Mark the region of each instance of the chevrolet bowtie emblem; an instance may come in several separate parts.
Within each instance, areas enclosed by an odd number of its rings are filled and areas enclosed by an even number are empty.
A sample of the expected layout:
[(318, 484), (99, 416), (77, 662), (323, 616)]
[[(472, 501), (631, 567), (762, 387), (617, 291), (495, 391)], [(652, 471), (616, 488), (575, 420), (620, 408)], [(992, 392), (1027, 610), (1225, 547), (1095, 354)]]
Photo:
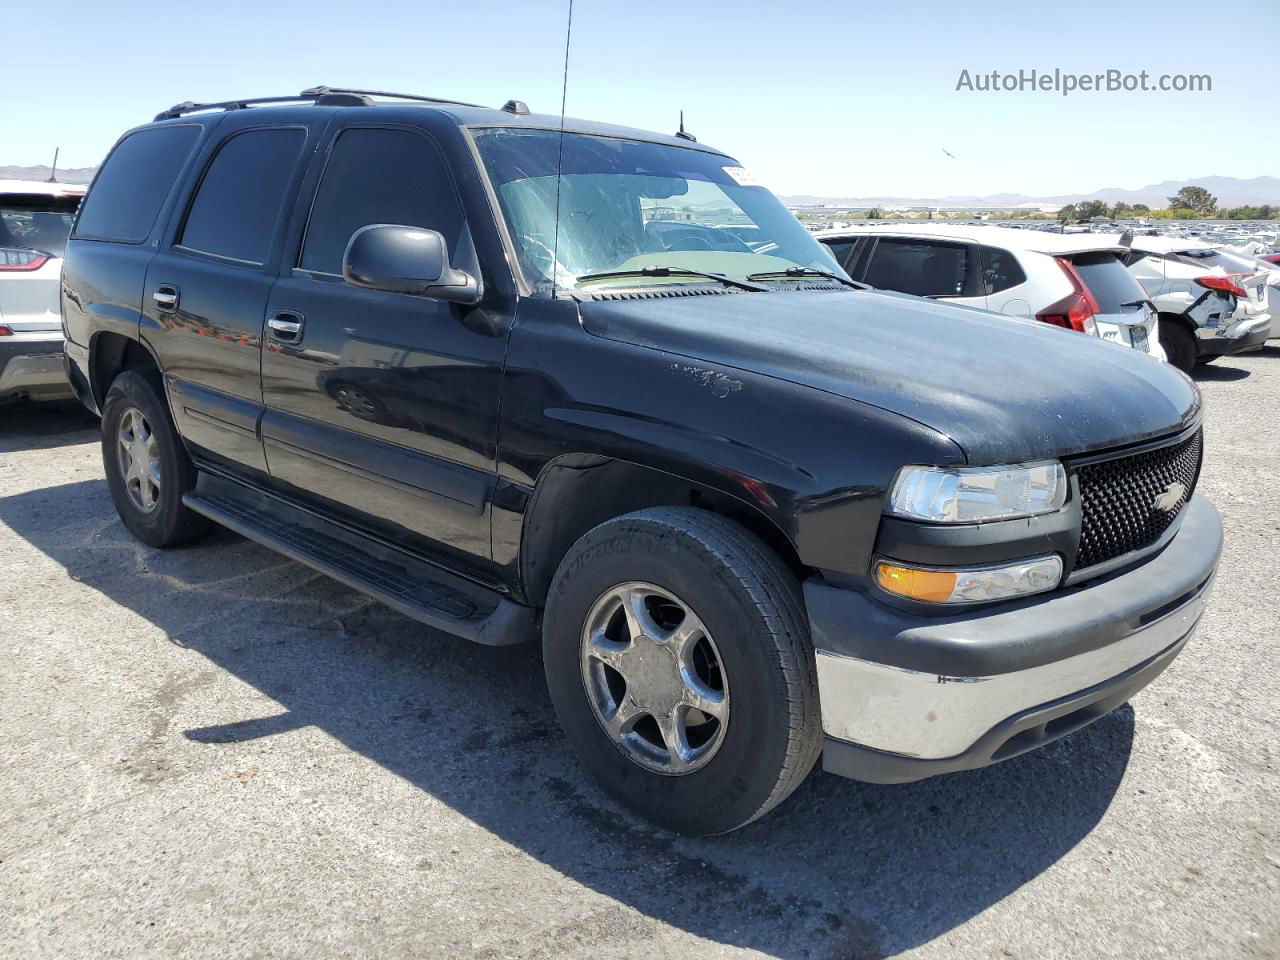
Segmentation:
[(1174, 482), (1167, 486), (1165, 490), (1154, 499), (1152, 506), (1157, 510), (1164, 512), (1170, 512), (1177, 508), (1187, 490), (1183, 483)]

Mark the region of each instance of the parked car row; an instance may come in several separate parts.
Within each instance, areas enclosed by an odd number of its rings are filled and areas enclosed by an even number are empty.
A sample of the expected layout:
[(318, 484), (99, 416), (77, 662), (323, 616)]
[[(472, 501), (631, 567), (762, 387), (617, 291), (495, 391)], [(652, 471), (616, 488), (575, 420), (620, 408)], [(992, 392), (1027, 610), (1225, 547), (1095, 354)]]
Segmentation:
[(871, 227), (816, 233), (852, 278), (878, 288), (903, 292), (951, 303), (982, 308), (1008, 316), (1032, 319), (1115, 343), (1164, 360), (1156, 325), (1156, 311), (1141, 286), (1124, 267), (1127, 249), (1115, 240), (1088, 234), (1066, 235), (984, 226), (923, 225), (911, 227)]
[(1280, 271), (1264, 261), (1196, 240), (1157, 236), (1112, 235), (1089, 232), (1059, 233), (980, 225), (919, 224), (853, 227), (815, 233), (853, 278), (877, 287), (1044, 322), (1128, 347), (1174, 364), (1185, 372), (1218, 357), (1261, 348), (1269, 337), (1280, 336)]
[(739, 828), (782, 802), (815, 766), (873, 783), (897, 783), (1001, 762), (1082, 728), (1125, 702), (1177, 658), (1205, 610), (1223, 541), (1218, 512), (1196, 489), (1202, 457), (1200, 396), (1193, 382), (1162, 361), (1150, 297), (1124, 265), (1130, 247), (1094, 237), (864, 233), (819, 242), (731, 157), (691, 139), (533, 113), (516, 100), (497, 110), (428, 98), (316, 87), (297, 96), (179, 105), (123, 135), (96, 176), (67, 245), (61, 296), (69, 381), (85, 407), (101, 414), (103, 462), (112, 499), (125, 527), (152, 548), (192, 542), (220, 523), (441, 629), (489, 645), (541, 638), (547, 685), (566, 737), (588, 770), (621, 802), (671, 829), (705, 835)]

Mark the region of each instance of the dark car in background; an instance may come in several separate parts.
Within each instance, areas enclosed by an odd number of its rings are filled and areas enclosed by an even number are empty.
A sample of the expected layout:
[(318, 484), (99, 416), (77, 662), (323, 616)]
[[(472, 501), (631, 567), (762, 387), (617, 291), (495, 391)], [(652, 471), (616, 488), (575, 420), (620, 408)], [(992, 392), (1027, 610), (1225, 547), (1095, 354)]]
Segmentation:
[(99, 172), (68, 244), (63, 299), (70, 378), (82, 402), (102, 415), (102, 454), (110, 492), (125, 527), (153, 548), (194, 541), (216, 521), (440, 629), (489, 645), (541, 639), (550, 698), (577, 756), (615, 797), (659, 823), (688, 833), (725, 833), (757, 818), (789, 796), (818, 760), (838, 774), (885, 784), (984, 766), (1036, 748), (1104, 716), (1156, 677), (1186, 645), (1204, 608), (1222, 544), (1218, 512), (1196, 489), (1202, 454), (1200, 395), (1188, 377), (1138, 352), (1035, 324), (862, 288), (732, 157), (686, 138), (532, 113), (515, 100), (499, 110), (425, 98), (317, 88), (292, 97), (177, 106), (123, 136)]

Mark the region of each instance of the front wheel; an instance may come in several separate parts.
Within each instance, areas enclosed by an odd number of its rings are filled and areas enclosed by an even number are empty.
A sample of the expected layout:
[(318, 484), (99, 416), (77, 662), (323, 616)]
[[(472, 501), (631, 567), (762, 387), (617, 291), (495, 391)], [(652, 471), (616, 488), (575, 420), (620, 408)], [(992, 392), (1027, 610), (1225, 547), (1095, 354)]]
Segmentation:
[(196, 471), (175, 428), (163, 398), (149, 379), (134, 371), (124, 371), (113, 382), (104, 401), (101, 424), (103, 463), (112, 499), (122, 522), (137, 539), (153, 547), (169, 547), (192, 541), (207, 532), (211, 522), (184, 506), (181, 496), (195, 486)]
[(579, 539), (561, 564), (548, 597), (543, 633), (545, 670), (552, 699), (564, 732), (584, 764), (612, 795), (645, 817), (681, 833), (704, 835), (728, 832), (754, 820), (785, 799), (812, 769), (822, 743), (814, 658), (798, 584), (779, 557), (747, 530), (724, 518), (698, 509), (650, 508), (606, 522)]

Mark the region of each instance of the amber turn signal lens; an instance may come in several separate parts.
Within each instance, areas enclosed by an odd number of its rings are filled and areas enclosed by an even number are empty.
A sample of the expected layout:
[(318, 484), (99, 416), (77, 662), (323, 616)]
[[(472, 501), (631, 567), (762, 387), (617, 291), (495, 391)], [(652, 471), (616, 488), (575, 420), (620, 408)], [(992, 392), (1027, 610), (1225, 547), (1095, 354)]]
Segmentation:
[(947, 602), (951, 597), (955, 588), (957, 577), (956, 573), (918, 569), (881, 562), (876, 567), (876, 578), (880, 587), (890, 593), (914, 600), (938, 603)]

